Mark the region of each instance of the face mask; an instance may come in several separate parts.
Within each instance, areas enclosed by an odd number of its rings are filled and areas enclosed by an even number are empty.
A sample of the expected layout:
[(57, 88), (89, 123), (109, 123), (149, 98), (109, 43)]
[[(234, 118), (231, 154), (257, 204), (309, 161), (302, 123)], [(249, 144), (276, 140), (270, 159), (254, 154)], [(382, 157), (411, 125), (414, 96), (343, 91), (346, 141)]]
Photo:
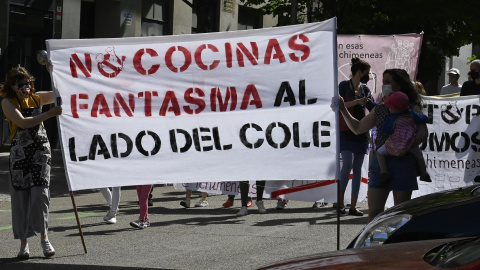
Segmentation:
[(450, 85), (452, 83), (456, 83), (458, 82), (458, 78), (457, 75), (449, 75), (449, 81)]
[(473, 70), (471, 70), (470, 75), (473, 80), (477, 80), (475, 79), (479, 78), (480, 75), (479, 72), (477, 72)]
[(360, 82), (364, 84), (366, 84), (369, 80), (369, 75), (367, 74), (368, 75), (364, 75), (364, 76), (360, 78)]
[(31, 91), (31, 89), (28, 85), (28, 87), (18, 88), (14, 91), (18, 94), (17, 95), (24, 97), (29, 95)]
[(391, 92), (393, 92), (392, 87), (392, 85), (382, 85), (382, 94), (384, 98), (390, 95)]

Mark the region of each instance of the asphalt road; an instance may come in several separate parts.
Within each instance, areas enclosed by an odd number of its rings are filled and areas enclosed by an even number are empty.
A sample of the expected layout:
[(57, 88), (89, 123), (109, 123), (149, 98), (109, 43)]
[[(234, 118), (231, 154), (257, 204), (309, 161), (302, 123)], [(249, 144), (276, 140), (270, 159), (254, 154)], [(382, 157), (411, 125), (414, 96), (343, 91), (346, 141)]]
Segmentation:
[[(290, 201), (285, 210), (275, 210), (276, 200), (265, 200), (267, 214), (259, 214), (256, 207), (249, 208), (249, 215), (242, 217), (235, 217), (241, 203), (238, 196), (233, 208), (226, 209), (221, 206), (228, 196), (222, 195), (213, 195), (208, 198), (209, 207), (184, 209), (178, 203), (186, 196), (184, 191), (176, 190), (171, 186), (154, 186), (154, 206), (149, 208), (151, 226), (142, 230), (132, 228), (128, 222), (138, 219), (139, 211), (135, 187), (123, 187), (118, 222), (112, 225), (105, 224), (102, 219), (108, 208), (102, 195), (98, 190), (79, 191), (74, 193), (87, 249), (85, 254), (78, 229), (59, 151), (54, 149), (51, 186), (51, 202), (49, 228), (49, 237), (56, 250), (56, 255), (48, 260), (43, 257), (39, 236), (30, 238), (30, 260), (20, 261), (15, 258), (20, 246), (19, 241), (14, 239), (11, 227), (11, 216), (8, 185), (8, 152), (0, 153), (0, 269), (36, 269), (140, 269), (254, 269), (277, 261), (300, 256), (335, 250), (337, 246), (337, 223), (336, 214), (330, 203), (327, 207), (313, 209), (311, 203), (294, 201)], [(340, 233), (340, 248), (345, 248), (353, 237), (360, 231), (367, 222), (367, 216), (361, 217), (343, 216), (341, 220)], [(360, 203), (360, 210), (367, 214), (366, 203)], [(193, 199), (196, 201), (200, 194), (195, 192)]]

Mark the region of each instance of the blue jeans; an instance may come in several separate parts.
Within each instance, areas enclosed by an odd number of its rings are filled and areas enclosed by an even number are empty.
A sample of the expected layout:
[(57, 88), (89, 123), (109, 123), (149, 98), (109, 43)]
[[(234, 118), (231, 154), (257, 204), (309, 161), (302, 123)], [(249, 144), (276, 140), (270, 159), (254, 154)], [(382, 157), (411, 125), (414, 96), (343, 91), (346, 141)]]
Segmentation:
[(342, 163), (340, 174), (340, 188), (343, 193), (346, 189), (348, 184), (350, 172), (351, 172), (353, 167), (352, 189), (351, 196), (354, 197), (358, 197), (361, 179), (361, 173), (362, 165), (364, 160), (365, 154), (354, 153), (350, 151), (341, 151)]

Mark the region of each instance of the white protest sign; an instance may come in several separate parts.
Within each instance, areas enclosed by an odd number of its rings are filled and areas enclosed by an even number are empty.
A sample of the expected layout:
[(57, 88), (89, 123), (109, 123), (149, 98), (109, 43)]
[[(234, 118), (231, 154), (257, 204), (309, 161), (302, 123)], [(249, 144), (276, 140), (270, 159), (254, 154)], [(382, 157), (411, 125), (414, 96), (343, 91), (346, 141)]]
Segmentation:
[[(467, 186), (480, 183), (480, 96), (436, 97), (424, 96), (424, 104), (423, 113), (429, 117), (429, 121), (427, 125), (429, 133), (428, 137), (424, 143), (420, 145), (427, 167), (427, 171), (432, 179), (432, 183), (418, 181), (419, 189), (413, 192), (412, 197), (417, 197), (435, 192)], [(393, 206), (393, 199), (389, 198), (386, 206)]]
[(335, 179), (338, 164), (336, 138), (337, 115), (330, 107), (332, 98), (338, 98), (336, 75), (336, 21), (332, 19), (324, 22), (267, 29), (190, 35), (135, 38), (81, 40), (47, 40), (49, 58), (53, 66), (52, 75), (54, 90), (62, 99), (63, 114), (59, 118), (60, 136), (66, 171), (70, 190), (161, 183), (180, 183), (214, 181), (265, 180), (322, 180)]

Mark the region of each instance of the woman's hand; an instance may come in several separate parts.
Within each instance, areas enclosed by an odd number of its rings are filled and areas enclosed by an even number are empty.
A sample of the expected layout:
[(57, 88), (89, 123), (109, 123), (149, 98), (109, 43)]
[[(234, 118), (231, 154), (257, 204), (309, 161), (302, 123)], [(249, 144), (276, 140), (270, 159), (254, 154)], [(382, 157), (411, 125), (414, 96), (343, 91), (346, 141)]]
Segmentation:
[(51, 117), (61, 115), (63, 110), (61, 106), (56, 106), (52, 108), (47, 112), (49, 112)]
[(342, 96), (339, 96), (339, 107), (340, 111), (345, 110), (346, 108), (344, 100)]
[(357, 104), (364, 106), (365, 106), (368, 101), (369, 100), (365, 97), (357, 99), (356, 100)]

